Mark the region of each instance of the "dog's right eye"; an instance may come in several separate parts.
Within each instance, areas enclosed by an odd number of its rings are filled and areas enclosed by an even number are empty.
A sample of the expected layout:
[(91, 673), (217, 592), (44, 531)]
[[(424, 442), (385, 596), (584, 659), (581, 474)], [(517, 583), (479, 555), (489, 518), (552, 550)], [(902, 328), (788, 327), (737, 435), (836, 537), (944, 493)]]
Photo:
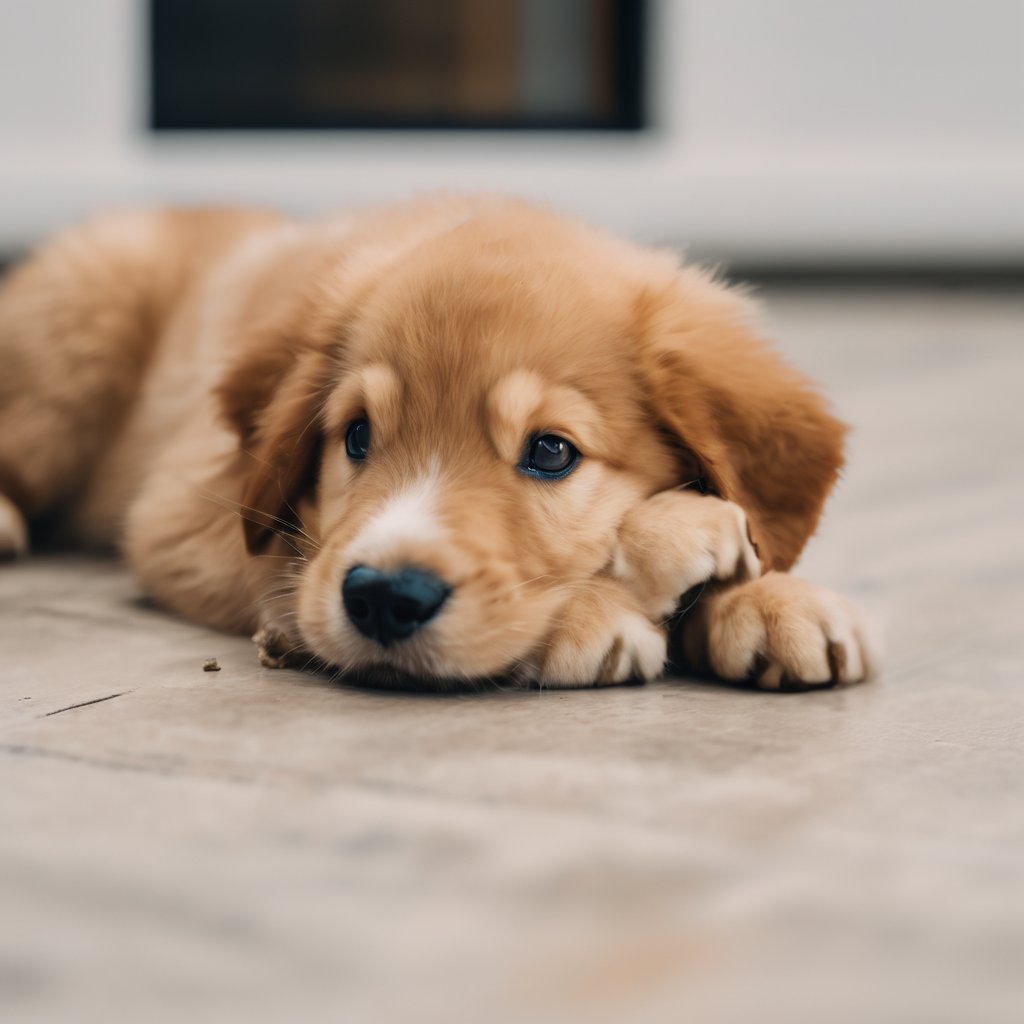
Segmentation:
[(347, 429), (346, 440), (346, 451), (350, 459), (357, 461), (365, 460), (369, 448), (370, 438), (370, 425), (367, 419), (359, 419), (352, 422)]

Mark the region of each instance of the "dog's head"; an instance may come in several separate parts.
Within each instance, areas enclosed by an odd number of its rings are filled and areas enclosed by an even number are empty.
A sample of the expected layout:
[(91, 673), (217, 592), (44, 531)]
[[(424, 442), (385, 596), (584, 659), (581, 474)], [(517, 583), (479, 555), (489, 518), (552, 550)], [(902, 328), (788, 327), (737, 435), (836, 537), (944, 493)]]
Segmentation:
[(512, 675), (537, 657), (570, 597), (609, 568), (621, 520), (632, 506), (661, 491), (702, 478), (719, 494), (744, 506), (764, 564), (788, 568), (812, 531), (839, 466), (841, 430), (806, 383), (752, 336), (745, 303), (702, 272), (520, 204), (490, 202), (427, 210), (410, 229), (384, 225), (394, 244), (350, 248), (325, 264), (288, 307), (287, 327), (266, 318), (261, 341), (248, 345), (219, 391), (249, 456), (245, 533), (250, 552), (259, 553), (278, 529), (289, 531), (306, 558), (297, 591), (297, 624), (306, 648), (342, 669), (442, 682)]

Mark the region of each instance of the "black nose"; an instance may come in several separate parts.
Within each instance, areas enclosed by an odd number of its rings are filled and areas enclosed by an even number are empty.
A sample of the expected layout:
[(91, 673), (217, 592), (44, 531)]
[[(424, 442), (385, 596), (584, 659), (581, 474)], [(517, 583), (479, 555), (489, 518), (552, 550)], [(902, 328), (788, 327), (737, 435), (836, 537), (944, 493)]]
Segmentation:
[(343, 603), (350, 620), (360, 633), (386, 646), (395, 641), (405, 639), (436, 615), (451, 591), (449, 586), (432, 574), (423, 570), (408, 567), (396, 572), (383, 572), (358, 564), (347, 573), (342, 589)]

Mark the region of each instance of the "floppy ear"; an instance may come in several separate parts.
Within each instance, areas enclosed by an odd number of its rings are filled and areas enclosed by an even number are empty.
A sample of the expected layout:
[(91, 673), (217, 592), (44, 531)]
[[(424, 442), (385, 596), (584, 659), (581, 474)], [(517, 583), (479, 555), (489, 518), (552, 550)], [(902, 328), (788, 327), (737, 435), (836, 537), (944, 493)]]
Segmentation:
[(746, 301), (695, 268), (684, 268), (668, 291), (645, 295), (642, 304), (641, 358), (651, 404), (659, 421), (699, 458), (705, 478), (722, 497), (740, 504), (747, 514), (751, 533), (764, 567), (785, 570), (793, 564), (816, 527), (823, 505), (842, 467), (845, 426), (831, 416), (809, 380), (790, 367), (754, 333), (752, 311)]
[(299, 525), (293, 507), (297, 498), (316, 483), (321, 438), (320, 413), (335, 372), (334, 360), (324, 351), (310, 348), (298, 353), (278, 344), (251, 355), (231, 370), (217, 389), (224, 413), (238, 431), (247, 477), (240, 510), (248, 553), (260, 553), (274, 534)]

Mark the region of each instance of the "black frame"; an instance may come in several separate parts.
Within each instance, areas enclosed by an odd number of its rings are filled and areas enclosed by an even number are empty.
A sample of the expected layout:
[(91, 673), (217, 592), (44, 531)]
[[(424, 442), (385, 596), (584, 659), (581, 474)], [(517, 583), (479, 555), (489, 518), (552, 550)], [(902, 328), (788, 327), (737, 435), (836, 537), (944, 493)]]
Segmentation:
[[(287, 103), (290, 68), (286, 43), (289, 28), (283, 0), (149, 0), (149, 127), (155, 131), (322, 130), (340, 129), (527, 130), (637, 131), (646, 127), (645, 108), (646, 0), (612, 0), (612, 21), (615, 40), (615, 109), (611, 117), (517, 116), (486, 117), (390, 116), (377, 114), (316, 117), (304, 114)], [(260, 53), (260, 76), (253, 78), (250, 70), (240, 65), (235, 70), (251, 76), (243, 83), (247, 89), (264, 92), (267, 103), (258, 116), (233, 116), (201, 94), (204, 72), (215, 89), (218, 74), (224, 78), (225, 53), (192, 48), (192, 58), (199, 57), (199, 72), (181, 76), (182, 64), (174, 68), (183, 46), (190, 46), (188, 19), (195, 16), (221, 19), (222, 25), (254, 53)], [(187, 96), (197, 77), (201, 85)], [(184, 91), (179, 87), (188, 78)]]

